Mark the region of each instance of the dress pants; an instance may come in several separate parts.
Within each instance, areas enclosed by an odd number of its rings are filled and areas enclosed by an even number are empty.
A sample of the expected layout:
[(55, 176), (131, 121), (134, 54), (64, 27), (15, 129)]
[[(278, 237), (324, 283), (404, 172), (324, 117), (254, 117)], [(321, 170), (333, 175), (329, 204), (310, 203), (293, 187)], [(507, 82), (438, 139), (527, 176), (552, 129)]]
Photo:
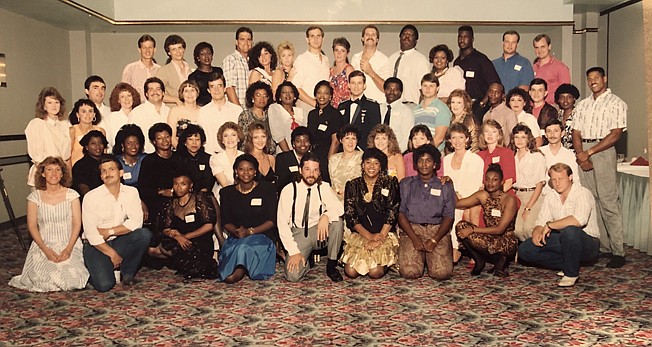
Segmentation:
[[(308, 264), (308, 260), (313, 250), (324, 249), (323, 241), (318, 241), (318, 237), (317, 224), (309, 229), (307, 238), (304, 233), (304, 228), (294, 227), (291, 228), (293, 237), (302, 255), (306, 261), (305, 265), (300, 263), (298, 271), (292, 273), (288, 269), (288, 261), (290, 254), (287, 255), (284, 269), (285, 277), (289, 282), (298, 282), (307, 274), (310, 269)], [(328, 237), (326, 243), (328, 260), (337, 260), (341, 247), (343, 239), (343, 222), (339, 220), (329, 224)]]

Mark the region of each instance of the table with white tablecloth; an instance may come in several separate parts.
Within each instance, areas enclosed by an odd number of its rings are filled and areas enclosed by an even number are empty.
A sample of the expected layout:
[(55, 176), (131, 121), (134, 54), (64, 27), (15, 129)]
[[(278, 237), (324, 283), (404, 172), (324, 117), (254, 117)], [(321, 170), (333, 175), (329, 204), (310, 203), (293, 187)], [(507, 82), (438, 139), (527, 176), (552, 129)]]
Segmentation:
[(624, 239), (626, 244), (647, 254), (652, 255), (652, 232), (650, 228), (649, 166), (632, 166), (628, 163), (618, 164), (617, 173), (619, 188), (619, 192), (622, 208), (624, 231)]

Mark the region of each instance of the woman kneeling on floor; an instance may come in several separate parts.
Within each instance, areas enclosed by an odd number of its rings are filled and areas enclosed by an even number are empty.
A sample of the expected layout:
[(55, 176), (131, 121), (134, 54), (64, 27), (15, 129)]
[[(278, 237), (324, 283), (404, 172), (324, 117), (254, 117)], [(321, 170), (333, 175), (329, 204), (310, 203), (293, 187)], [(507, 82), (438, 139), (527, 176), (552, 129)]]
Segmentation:
[(385, 275), (388, 268), (396, 263), (397, 258), (398, 240), (394, 230), (397, 220), (400, 200), (399, 191), (399, 186), (397, 178), (387, 174), (387, 156), (377, 148), (369, 148), (363, 152), (362, 161), (362, 176), (347, 182), (345, 188), (345, 217), (347, 226), (353, 232), (344, 238), (346, 243), (341, 261), (345, 264), (345, 272), (348, 277), (353, 278), (368, 274), (370, 278), (379, 279)]
[(508, 277), (507, 269), (509, 260), (514, 258), (517, 247), (517, 239), (514, 233), (517, 208), (517, 199), (503, 191), (503, 174), (500, 164), (490, 164), (485, 174), (484, 190), (480, 190), (469, 197), (457, 201), (456, 207), (462, 209), (482, 205), (485, 227), (479, 227), (465, 221), (459, 222), (456, 226), (456, 234), (461, 243), (475, 262), (471, 275), (476, 276), (480, 274), (484, 268), (486, 261), (493, 262), (495, 267), (491, 271), (495, 276)]

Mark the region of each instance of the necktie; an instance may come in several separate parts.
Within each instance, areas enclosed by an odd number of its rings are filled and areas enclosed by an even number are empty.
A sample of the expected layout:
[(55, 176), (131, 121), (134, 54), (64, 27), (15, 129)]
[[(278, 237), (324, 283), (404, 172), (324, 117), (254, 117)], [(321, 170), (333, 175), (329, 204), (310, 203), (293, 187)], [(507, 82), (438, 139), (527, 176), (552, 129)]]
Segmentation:
[(391, 105), (388, 105), (387, 107), (387, 111), (385, 115), (384, 122), (382, 122), (386, 125), (388, 125), (390, 124), (391, 110)]
[(304, 226), (304, 237), (308, 237), (308, 220), (310, 208), (310, 202), (311, 188), (307, 188), (307, 194), (306, 201), (303, 214), (302, 222)]
[(398, 70), (400, 61), (401, 61), (402, 57), (404, 54), (404, 52), (400, 52), (400, 54), (398, 58), (395, 63), (394, 68), (394, 70), (393, 77), (397, 77)]

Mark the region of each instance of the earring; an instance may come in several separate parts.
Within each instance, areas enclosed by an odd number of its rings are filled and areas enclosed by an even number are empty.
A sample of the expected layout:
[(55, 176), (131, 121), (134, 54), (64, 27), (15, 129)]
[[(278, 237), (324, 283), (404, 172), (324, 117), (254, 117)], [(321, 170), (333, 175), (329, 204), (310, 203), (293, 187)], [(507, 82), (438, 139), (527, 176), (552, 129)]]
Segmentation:
[(92, 122), (96, 122), (97, 119), (96, 116), (94, 116)]

